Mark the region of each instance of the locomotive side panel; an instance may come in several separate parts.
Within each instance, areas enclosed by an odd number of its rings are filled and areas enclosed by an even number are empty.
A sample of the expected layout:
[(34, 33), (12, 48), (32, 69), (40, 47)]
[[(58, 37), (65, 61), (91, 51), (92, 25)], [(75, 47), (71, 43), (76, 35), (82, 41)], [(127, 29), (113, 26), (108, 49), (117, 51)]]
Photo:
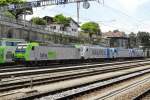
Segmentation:
[(80, 59), (80, 57), (79, 50), (75, 48), (67, 47), (56, 47), (52, 46), (48, 47), (44, 46), (38, 46), (37, 48), (36, 46), (34, 50), (31, 50), (30, 55), (31, 53), (30, 58), (30, 60), (65, 60), (69, 59), (67, 60), (72, 59)]
[(82, 53), (81, 53), (84, 58), (87, 59), (92, 59), (103, 58), (107, 58), (107, 49), (105, 48), (95, 46), (97, 47), (92, 47), (88, 46), (90, 47), (86, 46), (81, 47), (83, 48)]
[(130, 57), (129, 52), (129, 50), (127, 49), (118, 49), (118, 58), (125, 58)]

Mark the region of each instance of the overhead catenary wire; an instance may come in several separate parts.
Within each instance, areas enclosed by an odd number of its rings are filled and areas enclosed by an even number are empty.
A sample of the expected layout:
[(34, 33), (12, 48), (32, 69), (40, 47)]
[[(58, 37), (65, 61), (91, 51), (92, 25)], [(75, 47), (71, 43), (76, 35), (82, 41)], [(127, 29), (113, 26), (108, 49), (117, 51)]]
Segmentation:
[[(143, 22), (143, 21), (141, 21), (133, 16), (130, 15), (118, 9), (116, 9), (106, 4), (106, 3), (103, 4), (103, 7), (105, 7), (112, 10), (113, 11), (119, 13), (133, 20), (134, 22), (133, 24), (134, 24), (134, 26), (136, 26), (138, 30), (138, 31), (141, 31), (138, 29), (144, 25), (150, 26), (150, 25), (149, 25)], [(139, 24), (141, 24), (139, 25)], [(135, 24), (134, 23), (135, 23)]]
[[(106, 20), (104, 21), (95, 21), (96, 22), (103, 25), (108, 27), (112, 27), (113, 29), (117, 29), (119, 28), (113, 25), (111, 25), (108, 23), (116, 21), (114, 20), (108, 20), (110, 21)], [(81, 15), (80, 17), (80, 21), (81, 23), (90, 21), (94, 21), (93, 20), (90, 18), (85, 17), (87, 18), (84, 17), (84, 19)], [(66, 16), (71, 16), (75, 18), (76, 18), (76, 15), (68, 12), (66, 11), (62, 11), (66, 14), (68, 15)], [(119, 27), (121, 28), (118, 29), (123, 30), (124, 30), (128, 32), (131, 30), (124, 28)], [(51, 10), (54, 12), (59, 12), (59, 10), (55, 9)]]

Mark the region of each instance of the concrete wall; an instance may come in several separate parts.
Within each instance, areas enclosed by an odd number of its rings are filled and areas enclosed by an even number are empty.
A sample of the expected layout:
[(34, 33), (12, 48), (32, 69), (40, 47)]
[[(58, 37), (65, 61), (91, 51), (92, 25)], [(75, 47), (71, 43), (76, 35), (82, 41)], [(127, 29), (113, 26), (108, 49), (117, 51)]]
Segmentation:
[(16, 20), (11, 18), (5, 17), (7, 16), (0, 15), (0, 38), (19, 38), (31, 41), (39, 41), (43, 42), (48, 41), (55, 43), (76, 43), (78, 42), (83, 43), (88, 42), (86, 43), (90, 42), (89, 39), (85, 38), (76, 37), (68, 35), (65, 35), (59, 32), (56, 32), (52, 30), (46, 30), (45, 27), (46, 26), (34, 25), (31, 23), (27, 21), (20, 20)]
[(0, 23), (0, 38), (19, 38), (31, 41), (37, 41), (46, 42), (44, 41), (48, 42), (47, 41), (54, 43), (75, 43), (79, 42), (81, 43), (85, 41), (85, 39), (81, 39), (81, 41), (79, 38), (75, 37), (68, 36), (57, 33), (48, 32), (38, 29), (31, 28), (25, 27), (16, 27), (9, 25)]
[(34, 40), (32, 41), (37, 40), (38, 40), (42, 41), (46, 39), (43, 39), (44, 35), (43, 37), (43, 33), (42, 35), (41, 33), (26, 29), (27, 28), (15, 28), (7, 25), (1, 24), (0, 25), (0, 37), (3, 38), (1, 37), (5, 38), (3, 37), (8, 38), (19, 38), (29, 40)]

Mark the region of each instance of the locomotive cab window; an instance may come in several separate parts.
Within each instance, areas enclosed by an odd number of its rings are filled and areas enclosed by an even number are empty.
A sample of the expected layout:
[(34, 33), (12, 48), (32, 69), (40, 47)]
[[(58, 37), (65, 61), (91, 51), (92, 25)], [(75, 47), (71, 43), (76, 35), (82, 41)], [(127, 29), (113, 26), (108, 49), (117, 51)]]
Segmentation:
[(19, 45), (19, 47), (18, 45), (16, 49), (19, 50), (23, 50), (27, 48), (27, 46), (25, 45)]
[(16, 46), (20, 43), (22, 42), (13, 42), (13, 46)]
[(22, 49), (22, 46), (18, 46), (17, 49)]

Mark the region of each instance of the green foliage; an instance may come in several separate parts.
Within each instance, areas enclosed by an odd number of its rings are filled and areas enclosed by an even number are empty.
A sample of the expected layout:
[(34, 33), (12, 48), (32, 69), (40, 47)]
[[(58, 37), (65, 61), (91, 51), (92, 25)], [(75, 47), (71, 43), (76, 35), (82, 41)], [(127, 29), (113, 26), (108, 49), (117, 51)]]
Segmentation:
[[(0, 0), (0, 6), (11, 4), (18, 4), (25, 3), (27, 1), (25, 0)], [(15, 11), (8, 11), (14, 16), (15, 16), (16, 19), (18, 19), (18, 17), (21, 13), (22, 14), (27, 11), (28, 12), (32, 12), (32, 9), (30, 8), (26, 8), (28, 9), (18, 9)], [(6, 15), (8, 15), (7, 13)], [(10, 14), (9, 15), (10, 17)], [(11, 17), (12, 17), (12, 16), (11, 15)]]
[(24, 3), (26, 1), (24, 0), (0, 0), (0, 5), (15, 4)]
[(64, 26), (68, 26), (70, 22), (70, 18), (68, 18), (61, 14), (57, 14), (59, 15), (54, 16), (54, 18), (53, 18), (55, 23), (59, 24), (63, 24)]
[(46, 25), (47, 24), (45, 20), (41, 18), (37, 17), (33, 17), (31, 20), (32, 23), (36, 25)]
[(130, 48), (133, 48), (137, 47), (138, 43), (137, 45), (137, 38), (135, 33), (131, 32), (129, 35), (129, 44)]
[(94, 22), (89, 22), (85, 23), (81, 26), (81, 30), (86, 33), (90, 33), (89, 34), (91, 38), (93, 34), (97, 34), (97, 35), (101, 33), (100, 29), (99, 24), (98, 24)]
[(137, 37), (141, 45), (145, 47), (150, 47), (150, 33), (146, 32), (138, 32)]
[(15, 16), (16, 19), (18, 19), (19, 15), (26, 14), (24, 13), (32, 14), (33, 12), (32, 8), (27, 8), (23, 9), (18, 9), (14, 11), (8, 11), (11, 13)]
[(5, 11), (7, 12), (4, 12), (4, 15), (7, 17), (15, 19), (15, 16), (11, 13), (9, 11)]
[(112, 32), (116, 33), (120, 31), (119, 30), (117, 29)]

